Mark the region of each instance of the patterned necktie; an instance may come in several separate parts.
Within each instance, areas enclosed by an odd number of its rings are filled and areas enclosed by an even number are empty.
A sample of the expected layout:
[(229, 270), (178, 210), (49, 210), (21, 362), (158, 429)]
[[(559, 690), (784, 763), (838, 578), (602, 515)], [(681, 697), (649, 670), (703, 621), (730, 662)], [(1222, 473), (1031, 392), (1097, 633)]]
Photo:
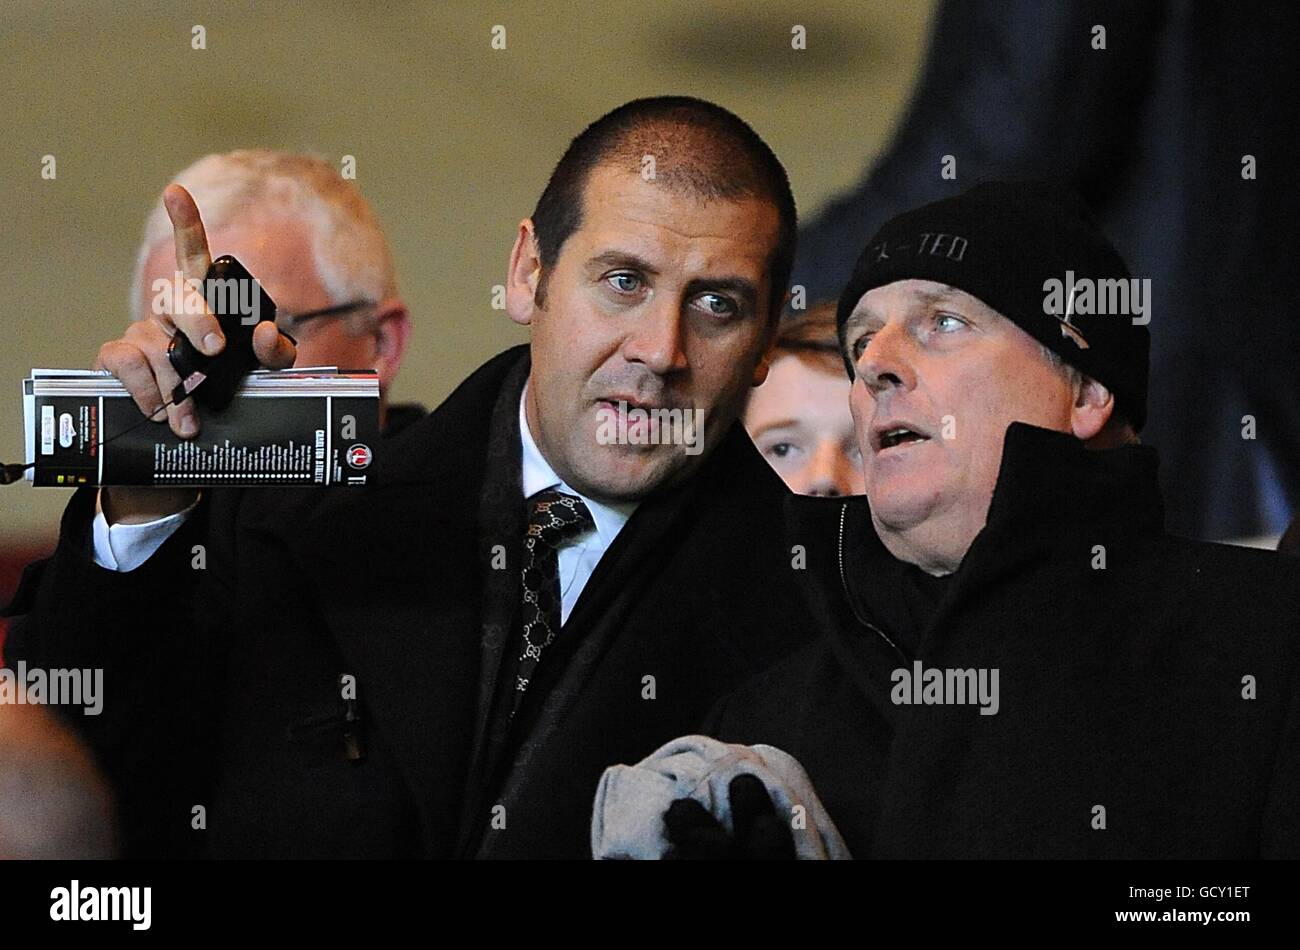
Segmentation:
[(552, 643), (561, 626), (561, 595), (558, 564), (558, 549), (566, 541), (594, 526), (591, 514), (580, 498), (551, 489), (536, 494), (530, 500), (530, 515), (525, 533), (522, 566), (522, 641), (516, 676), (514, 707), (517, 708), (538, 664), (542, 651)]

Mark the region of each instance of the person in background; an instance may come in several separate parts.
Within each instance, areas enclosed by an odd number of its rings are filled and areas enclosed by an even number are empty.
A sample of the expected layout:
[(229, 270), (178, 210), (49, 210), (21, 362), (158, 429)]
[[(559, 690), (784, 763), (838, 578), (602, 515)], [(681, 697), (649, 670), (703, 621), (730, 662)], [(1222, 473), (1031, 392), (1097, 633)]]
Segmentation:
[[(202, 157), (172, 179), (192, 194), (206, 225), (213, 259), (227, 253), (239, 259), (276, 303), (278, 327), (297, 341), (297, 366), (332, 365), (347, 369), (374, 369), (380, 378), (380, 428), (389, 436), (426, 413), (416, 403), (390, 407), (387, 396), (397, 375), (411, 330), (410, 315), (398, 292), (392, 255), (379, 219), (355, 185), (322, 158), (268, 150), (239, 150)], [(155, 305), (166, 305), (177, 270), (171, 222), (160, 198), (146, 220), (131, 288), (131, 311), (139, 332), (156, 332), (157, 321), (143, 320)]]
[[(298, 342), (296, 366), (333, 365), (348, 369), (376, 369), (381, 391), (379, 417), (382, 434), (390, 437), (428, 413), (419, 403), (390, 404), (387, 397), (399, 370), (411, 329), (410, 315), (398, 292), (392, 256), (379, 219), (355, 186), (324, 160), (311, 156), (266, 150), (241, 150), (203, 156), (173, 178), (193, 195), (208, 226), (213, 256), (232, 254), (246, 266), (277, 304), (277, 324)], [(156, 338), (162, 327), (150, 318), (154, 306), (169, 307), (177, 268), (171, 223), (160, 199), (146, 218), (130, 288), (131, 337)], [(128, 526), (113, 526), (111, 543), (120, 556), (113, 563), (135, 565), (144, 559), (136, 544), (149, 536)], [(23, 552), (13, 561), (0, 552), (0, 603), (7, 603), (23, 566), (38, 552)], [(8, 622), (0, 616), (0, 663), (4, 654)], [(110, 533), (107, 523), (98, 525), (102, 535)], [(189, 409), (168, 410), (176, 418)]]
[(752, 392), (743, 417), (745, 427), (761, 454), (794, 492), (807, 495), (828, 496), (858, 495), (865, 491), (860, 456), (848, 402), (850, 384), (844, 373), (835, 331), (835, 301), (827, 301), (783, 321), (767, 380)]

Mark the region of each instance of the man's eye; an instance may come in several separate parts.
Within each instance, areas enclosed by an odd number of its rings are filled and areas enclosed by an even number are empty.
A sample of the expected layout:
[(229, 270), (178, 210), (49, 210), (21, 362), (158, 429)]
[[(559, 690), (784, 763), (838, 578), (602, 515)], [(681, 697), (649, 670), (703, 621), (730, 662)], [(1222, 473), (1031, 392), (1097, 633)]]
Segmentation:
[(770, 446), (769, 453), (778, 458), (785, 458), (794, 450), (794, 446), (790, 443), (786, 442), (780, 442)]
[(869, 332), (864, 334), (855, 339), (852, 345), (852, 356), (855, 363), (860, 360), (866, 348), (870, 343), (872, 336)]
[(704, 309), (714, 316), (723, 317), (735, 316), (739, 311), (737, 304), (732, 300), (724, 295), (713, 293), (705, 293), (696, 299), (702, 303)]
[(967, 325), (965, 321), (955, 315), (947, 313), (937, 313), (935, 319), (935, 325), (938, 332), (947, 333), (953, 332)]
[(642, 284), (641, 278), (636, 275), (628, 273), (618, 273), (610, 275), (606, 278), (607, 282), (618, 292), (624, 294), (634, 293), (641, 288)]

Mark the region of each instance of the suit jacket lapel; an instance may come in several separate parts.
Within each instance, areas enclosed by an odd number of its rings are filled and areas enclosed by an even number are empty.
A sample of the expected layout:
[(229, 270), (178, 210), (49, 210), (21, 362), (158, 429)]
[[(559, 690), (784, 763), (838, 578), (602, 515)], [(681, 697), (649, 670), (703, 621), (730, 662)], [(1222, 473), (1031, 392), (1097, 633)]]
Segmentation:
[[(619, 618), (640, 601), (651, 580), (658, 576), (694, 523), (702, 517), (712, 498), (753, 490), (747, 476), (754, 461), (759, 461), (743, 429), (738, 422), (702, 469), (682, 485), (648, 499), (641, 504), (597, 565), (570, 617), (545, 660), (538, 668), (536, 689), (526, 694), (517, 717), (527, 722), (529, 709), (543, 703), (538, 722), (564, 713), (564, 698), (574, 699), (622, 624)], [(547, 703), (554, 691), (559, 701)]]
[[(447, 796), (439, 790), (462, 783), (474, 732), (480, 652), (481, 570), (477, 505), (465, 500), (478, 498), (483, 483), (488, 429), (505, 377), (527, 357), (526, 346), (499, 355), (471, 376), (431, 415), (385, 443), (377, 457), (374, 484), (360, 491), (340, 489), (330, 495), (306, 522), (287, 531), (287, 542), (304, 567), (302, 574), (314, 582), (324, 621), (353, 669), (339, 671), (357, 676), (358, 697), (392, 751), (422, 813)], [(461, 766), (454, 776), (439, 772), (451, 761)]]
[(516, 366), (502, 384), (489, 427), (487, 461), (478, 502), (479, 516), (478, 556), (476, 567), (481, 578), (482, 599), (479, 644), (480, 661), (471, 760), (463, 803), (460, 846), (465, 848), (487, 805), (484, 796), (490, 792), (490, 778), (506, 748), (508, 722), (494, 717), (503, 657), (511, 642), (519, 608), (521, 543), (525, 525), (525, 507), (522, 495), (522, 449), (518, 418), (520, 397), (531, 365), (527, 358)]
[[(547, 747), (572, 709), (582, 698), (585, 688), (616, 639), (628, 629), (627, 617), (643, 605), (648, 588), (678, 548), (674, 541), (686, 535), (713, 491), (728, 493), (748, 487), (743, 476), (754, 452), (744, 432), (737, 426), (701, 472), (679, 487), (642, 503), (598, 564), (564, 628), (541, 662), (516, 715), (516, 738), (538, 747)], [(531, 776), (527, 768), (507, 769), (504, 759), (499, 764), (499, 800), (509, 810)], [(481, 839), (476, 857), (489, 857), (494, 838), (490, 836)]]
[(577, 698), (617, 631), (623, 626), (621, 618), (643, 598), (648, 581), (659, 574), (663, 561), (671, 555), (674, 530), (684, 519), (694, 492), (688, 489), (656, 502), (640, 506), (599, 562), (564, 627), (534, 675), (535, 680), (520, 705), (516, 718), (537, 740), (562, 718)]

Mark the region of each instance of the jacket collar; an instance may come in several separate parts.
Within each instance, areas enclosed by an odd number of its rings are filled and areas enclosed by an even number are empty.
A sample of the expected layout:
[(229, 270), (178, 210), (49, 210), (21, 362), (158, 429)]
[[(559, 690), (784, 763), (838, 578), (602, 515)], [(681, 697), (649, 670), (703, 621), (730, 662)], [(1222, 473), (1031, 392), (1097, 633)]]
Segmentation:
[[(1154, 449), (1136, 445), (1110, 450), (1090, 451), (1071, 435), (1013, 422), (1004, 439), (1003, 456), (985, 527), (977, 534), (943, 598), (943, 610), (935, 616), (936, 623), (966, 597), (975, 595), (996, 577), (1016, 572), (1027, 562), (1048, 556), (1051, 546), (1072, 526), (1115, 527), (1127, 532), (1159, 534), (1163, 531), (1163, 507), (1157, 481), (1158, 458)], [(786, 503), (794, 540), (826, 548), (818, 578), (809, 577), (816, 595), (846, 604), (861, 623), (883, 627), (880, 613), (870, 607), (879, 598), (896, 596), (896, 581), (905, 564), (892, 556), (876, 535), (867, 498), (829, 499), (794, 496)], [(842, 650), (841, 631), (832, 629), (832, 645)], [(831, 612), (831, 628), (840, 626)]]
[(529, 427), (526, 411), (528, 385), (526, 381), (519, 398), (517, 415), (519, 435), (522, 448), (522, 497), (529, 500), (539, 492), (549, 489), (556, 489), (564, 493), (577, 496), (584, 502), (591, 516), (602, 551), (610, 546), (638, 506), (638, 501), (609, 503), (597, 501), (571, 487), (559, 476), (538, 447)]
[[(1163, 530), (1164, 510), (1157, 479), (1158, 459), (1155, 449), (1137, 444), (1109, 450), (1089, 450), (1071, 435), (1015, 421), (1006, 431), (999, 473), (984, 527), (974, 540), (961, 566), (964, 570), (977, 546), (983, 548), (986, 537), (1025, 536), (1055, 531), (1069, 525), (1122, 524), (1129, 530), (1159, 533)], [(848, 549), (858, 549), (866, 558), (891, 557), (872, 528), (869, 503), (865, 495), (843, 500), (814, 499), (797, 496), (791, 501), (793, 523), (826, 525), (847, 507), (846, 534), (853, 542)]]
[(458, 476), (457, 481), (467, 485), (481, 483), (486, 462), (486, 441), (482, 438), (467, 438), (466, 433), (488, 433), (497, 397), (506, 378), (520, 363), (529, 360), (529, 347), (524, 343), (497, 355), (461, 382), (438, 408), (418, 421), (407, 425), (376, 449), (373, 486), (378, 488), (397, 485), (441, 485), (448, 474)]
[(1071, 524), (1126, 523), (1131, 529), (1161, 532), (1164, 522), (1163, 505), (1157, 480), (1158, 458), (1155, 449), (1137, 444), (1109, 450), (1089, 450), (1074, 436), (1018, 422), (1011, 424), (1005, 437), (1001, 464), (984, 532), (1031, 531)]

